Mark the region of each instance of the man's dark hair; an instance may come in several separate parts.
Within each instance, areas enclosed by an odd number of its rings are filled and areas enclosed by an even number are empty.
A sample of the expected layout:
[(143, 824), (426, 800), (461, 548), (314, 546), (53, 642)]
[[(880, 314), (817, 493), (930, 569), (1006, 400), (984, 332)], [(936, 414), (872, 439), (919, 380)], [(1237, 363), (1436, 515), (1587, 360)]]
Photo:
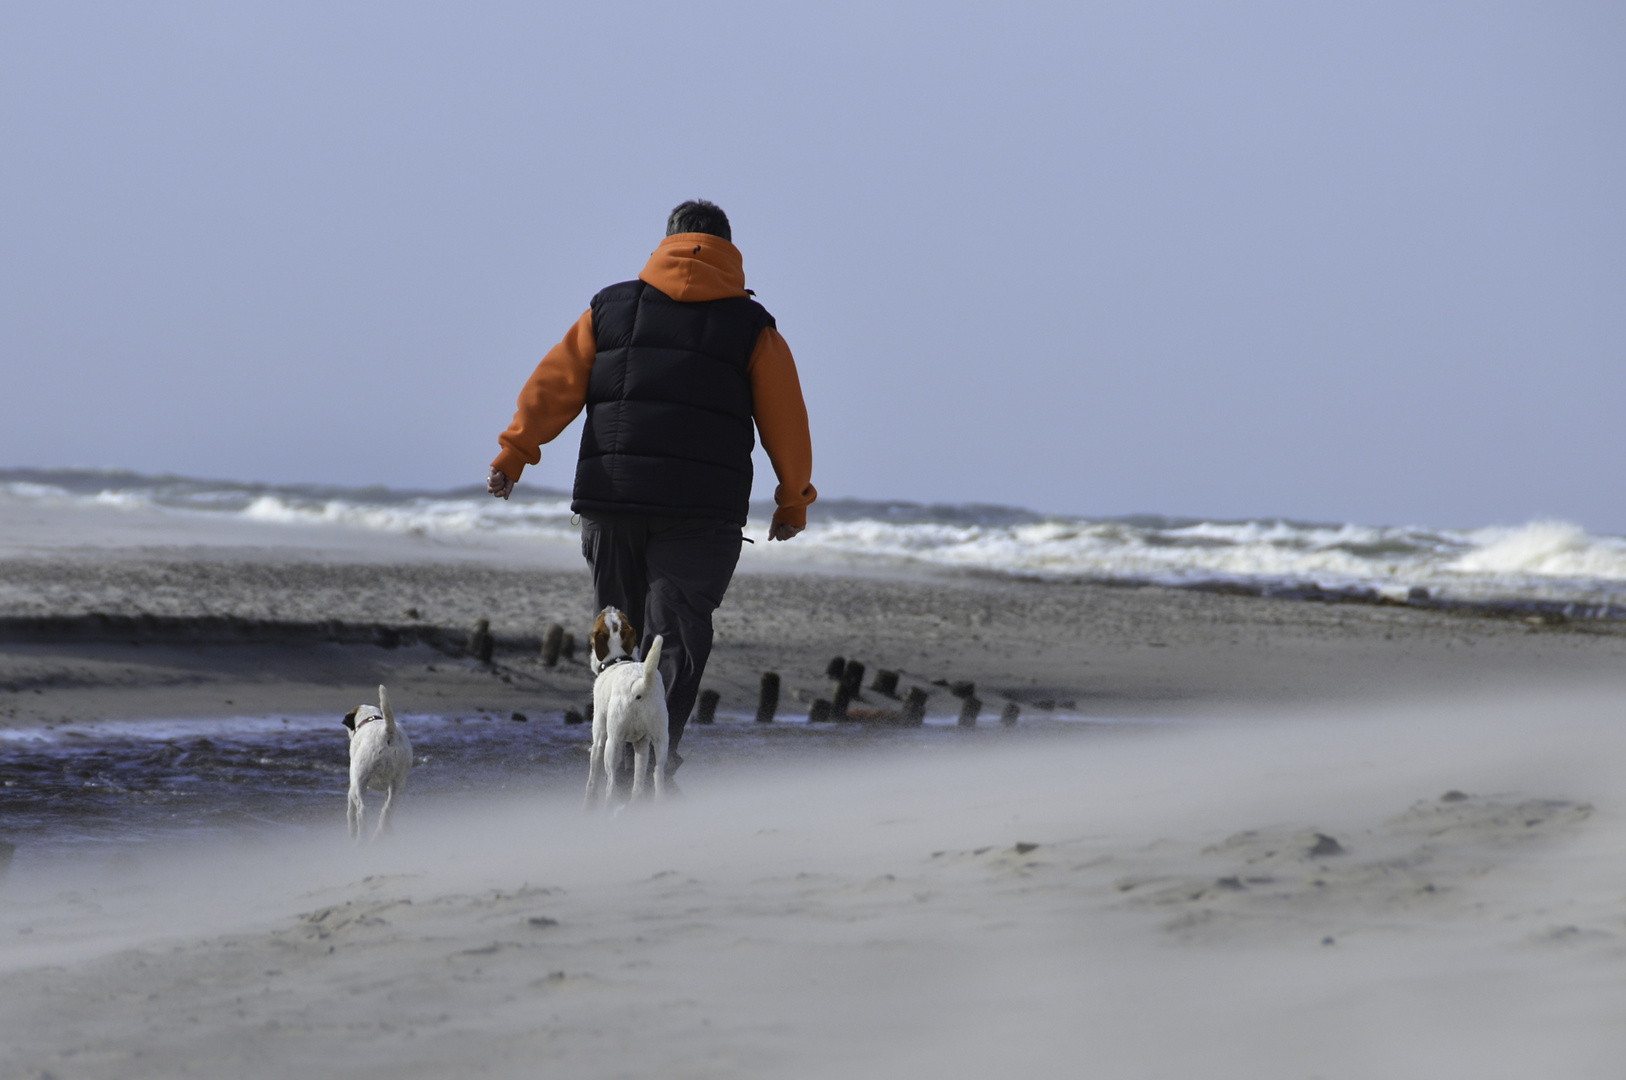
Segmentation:
[(731, 228), (727, 217), (723, 210), (712, 202), (704, 200), (687, 200), (673, 209), (668, 220), (666, 234), (670, 236), (681, 233), (704, 233), (717, 236), (731, 242)]

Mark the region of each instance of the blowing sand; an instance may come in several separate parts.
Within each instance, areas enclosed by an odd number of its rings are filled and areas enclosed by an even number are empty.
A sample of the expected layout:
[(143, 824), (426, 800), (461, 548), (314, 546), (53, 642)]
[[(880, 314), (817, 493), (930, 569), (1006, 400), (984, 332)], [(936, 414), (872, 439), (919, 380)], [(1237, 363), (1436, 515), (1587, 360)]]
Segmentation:
[[(970, 677), (990, 702), (1072, 699), (1078, 715), (1160, 720), (990, 741), (693, 774), (682, 798), (608, 819), (578, 814), (578, 788), (432, 807), (407, 800), (388, 843), (350, 848), (338, 800), (332, 833), (132, 852), (121, 860), (20, 865), (0, 888), (0, 1076), (254, 1076), (988, 1076), (1026, 1073), (1144, 1077), (1618, 1077), (1626, 1045), (1626, 837), (1621, 636), (1422, 611), (901, 574), (768, 563), (753, 553), (720, 615), (714, 685), (744, 708), (764, 667), (785, 674), (787, 711), (822, 687), (822, 662), (835, 652), (906, 671), (906, 682)], [(586, 606), (583, 572), (511, 552), (385, 551), (221, 541), (201, 546), (109, 540), (98, 548), (19, 543), (0, 564), (0, 614), (155, 613), (342, 619), (390, 606), (448, 626), (483, 617), (513, 636)], [(563, 706), (586, 697), (587, 678), (510, 651), (491, 669), (422, 647), (99, 642), (0, 645), (0, 711), (7, 723), (350, 708), (379, 680), (411, 711)], [(704, 760), (706, 731), (692, 728), (683, 750)]]
[(84, 878), (71, 870), (12, 884), (0, 913), (0, 1068), (6, 1076), (441, 1075), (910, 1076), (1067, 1075), (1263, 1077), (1617, 1077), (1626, 1004), (1626, 831), (1620, 815), (1622, 735), (1615, 701), (1540, 699), (1377, 716), (1303, 717), (1018, 744), (1005, 750), (762, 772), (610, 819), (583, 819), (561, 800), (495, 801), (431, 819), (405, 812), (394, 843), (357, 852), (340, 839), (171, 853)]

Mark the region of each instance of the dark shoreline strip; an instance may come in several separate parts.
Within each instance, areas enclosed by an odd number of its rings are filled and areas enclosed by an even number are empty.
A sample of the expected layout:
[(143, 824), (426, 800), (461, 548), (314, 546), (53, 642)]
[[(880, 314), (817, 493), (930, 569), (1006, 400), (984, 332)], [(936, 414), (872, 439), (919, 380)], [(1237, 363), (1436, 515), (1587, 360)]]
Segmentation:
[(1414, 608), (1496, 618), (1540, 619), (1544, 624), (1555, 625), (1582, 620), (1626, 620), (1626, 606), (1611, 604), (1586, 604), (1573, 602), (1498, 598), (1477, 601), (1416, 595), (1400, 600), (1383, 596), (1375, 589), (1359, 586), (1327, 589), (1313, 583), (1267, 583), (1196, 582), (1173, 587), (1190, 591), (1262, 598)]
[[(472, 628), (414, 623), (347, 622), (343, 620), (293, 621), (226, 615), (133, 615), (94, 612), (77, 615), (0, 616), (0, 642), (31, 644), (168, 644), (172, 645), (319, 644), (372, 645), (387, 649), (423, 644), (450, 656), (465, 656), (475, 633)], [(1420, 589), (1403, 601), (1382, 596), (1374, 589), (1357, 586), (1327, 589), (1313, 583), (1202, 581), (1176, 584), (1118, 579), (1070, 579), (1065, 584), (1134, 588), (1158, 588), (1241, 597), (1412, 608), (1464, 616), (1513, 619), (1544, 625), (1587, 629), (1586, 625), (1626, 620), (1626, 606), (1507, 598), (1473, 601), (1423, 595)], [(538, 653), (543, 641), (542, 635), (491, 632), (495, 651)], [(1056, 584), (1032, 578), (986, 575), (1008, 581)]]
[(960, 576), (1036, 585), (1067, 585), (1130, 589), (1155, 588), (1248, 598), (1358, 604), (1385, 607), (1410, 608), (1492, 618), (1537, 619), (1550, 626), (1576, 622), (1626, 619), (1626, 604), (1527, 599), (1505, 597), (1476, 600), (1431, 596), (1420, 588), (1404, 600), (1384, 596), (1374, 588), (1359, 585), (1327, 588), (1311, 582), (1208, 580), (1173, 582), (1135, 578), (1053, 577), (982, 570), (962, 570)]
[[(470, 629), (422, 624), (393, 624), (336, 620), (292, 621), (223, 616), (132, 615), (91, 613), (80, 615), (16, 616), (0, 617), (0, 641), (29, 644), (100, 644), (111, 643), (183, 645), (320, 644), (372, 645), (387, 649), (423, 644), (451, 656), (465, 655), (474, 633)], [(490, 634), (497, 650), (537, 652), (541, 645), (540, 635)]]

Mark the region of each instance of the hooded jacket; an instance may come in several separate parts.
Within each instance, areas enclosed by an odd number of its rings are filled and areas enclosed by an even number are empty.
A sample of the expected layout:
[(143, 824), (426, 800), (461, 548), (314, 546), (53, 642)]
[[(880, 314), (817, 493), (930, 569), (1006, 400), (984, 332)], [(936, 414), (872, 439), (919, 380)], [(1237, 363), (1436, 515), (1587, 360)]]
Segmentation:
[[(818, 496), (811, 482), (812, 451), (807, 415), (793, 357), (770, 317), (748, 298), (740, 252), (730, 242), (709, 234), (689, 233), (666, 237), (651, 256), (637, 281), (658, 291), (647, 303), (707, 304), (722, 300), (738, 300), (761, 314), (763, 324), (744, 362), (744, 389), (749, 388), (749, 413), (778, 479), (773, 522), (805, 527), (807, 506)], [(541, 445), (552, 440), (586, 407), (601, 349), (595, 331), (595, 310), (604, 327), (607, 296), (626, 302), (625, 291), (638, 292), (637, 283), (627, 283), (602, 292), (561, 341), (545, 355), (521, 391), (513, 423), (498, 437), (502, 450), (491, 465), (517, 481), (525, 465), (539, 462)], [(577, 499), (580, 509), (608, 509), (602, 498), (582, 498), (583, 466), (603, 448), (598, 432), (586, 431), (578, 470)], [(681, 516), (736, 517), (730, 510), (685, 504), (687, 512), (671, 509)], [(611, 353), (627, 343), (606, 341), (605, 363), (623, 362), (626, 357)], [(634, 498), (629, 509), (660, 513)], [(601, 378), (593, 400), (603, 402), (605, 380)], [(750, 442), (743, 451), (748, 491)]]

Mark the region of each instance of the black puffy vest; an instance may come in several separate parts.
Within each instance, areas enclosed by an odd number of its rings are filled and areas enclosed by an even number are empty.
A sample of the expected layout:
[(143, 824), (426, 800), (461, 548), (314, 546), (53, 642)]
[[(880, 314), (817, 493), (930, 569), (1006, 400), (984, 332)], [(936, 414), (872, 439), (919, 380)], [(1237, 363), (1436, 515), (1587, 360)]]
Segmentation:
[(607, 287), (593, 298), (591, 308), (596, 350), (586, 401), (586, 414), (571, 508), (578, 512), (633, 513), (677, 517), (712, 517), (745, 526), (752, 484), (753, 400), (747, 367), (761, 331), (776, 324), (762, 305), (746, 297), (697, 302), (677, 302), (639, 279)]

